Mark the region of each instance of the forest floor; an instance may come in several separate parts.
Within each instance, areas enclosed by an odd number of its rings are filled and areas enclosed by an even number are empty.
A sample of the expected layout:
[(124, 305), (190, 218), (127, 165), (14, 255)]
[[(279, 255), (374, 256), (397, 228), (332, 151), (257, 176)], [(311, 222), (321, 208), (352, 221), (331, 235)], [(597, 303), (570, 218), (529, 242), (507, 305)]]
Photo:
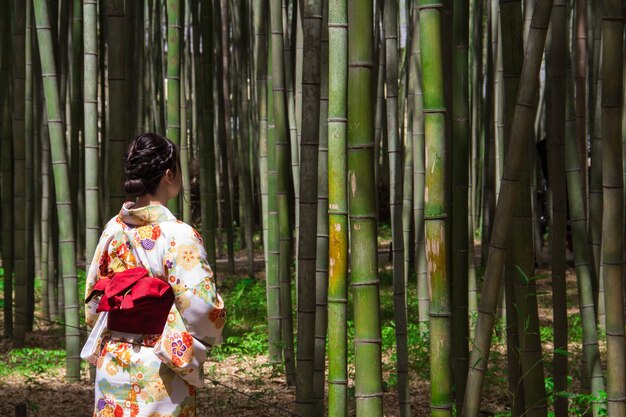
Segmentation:
[[(245, 252), (238, 252), (235, 275), (224, 272), (225, 264), (221, 259), (217, 266), (220, 290), (227, 305), (229, 317), (225, 331), (225, 343), (212, 351), (205, 367), (207, 386), (199, 390), (197, 399), (198, 417), (213, 416), (263, 416), (294, 415), (295, 388), (287, 387), (282, 371), (273, 368), (266, 359), (267, 349), (265, 315), (265, 290), (263, 261), (256, 262), (257, 279), (250, 279), (245, 272)], [(77, 384), (64, 382), (65, 358), (63, 332), (62, 327), (35, 320), (34, 331), (27, 333), (26, 349), (12, 350), (10, 339), (0, 338), (0, 416), (13, 416), (16, 403), (26, 403), (29, 417), (69, 417), (90, 416), (93, 403), (93, 385), (89, 383), (88, 364), (83, 364), (81, 382)], [(382, 242), (379, 255), (383, 348), (384, 416), (398, 416), (397, 380), (395, 373), (395, 331), (393, 326), (392, 275), (387, 242)], [(409, 284), (408, 307), (410, 312), (409, 325), (411, 405), (413, 416), (429, 416), (429, 345), (427, 332), (417, 324), (417, 295), (414, 276)], [(491, 415), (506, 416), (511, 401), (507, 395), (506, 346), (503, 334), (504, 326), (499, 324), (494, 335), (489, 367), (485, 381), (482, 408)], [(579, 318), (575, 277), (571, 268), (567, 274), (569, 326), (570, 330), (569, 359), (571, 382), (570, 392), (579, 392), (579, 375), (582, 347), (582, 332)], [(546, 386), (550, 389), (553, 352), (552, 337), (552, 306), (550, 278), (538, 275), (537, 285), (546, 378)], [(353, 321), (349, 312), (349, 332), (350, 414), (354, 415)], [(573, 411), (586, 407), (585, 400), (581, 395), (570, 399)], [(550, 393), (548, 400), (550, 404), (555, 394)], [(601, 350), (606, 348), (601, 341)]]

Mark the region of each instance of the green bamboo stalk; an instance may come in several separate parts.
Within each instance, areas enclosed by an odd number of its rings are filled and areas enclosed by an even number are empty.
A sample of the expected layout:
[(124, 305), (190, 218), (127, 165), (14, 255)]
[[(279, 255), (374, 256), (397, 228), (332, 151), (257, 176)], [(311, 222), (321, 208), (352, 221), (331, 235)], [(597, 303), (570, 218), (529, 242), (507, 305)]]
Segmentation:
[[(591, 157), (589, 196), (589, 227), (590, 243), (592, 250), (592, 257), (594, 273), (593, 287), (596, 313), (597, 314), (598, 326), (601, 329), (605, 329), (605, 314), (604, 291), (604, 284), (602, 279), (598, 279), (603, 274), (601, 253), (603, 198), (602, 175), (602, 152), (603, 148), (602, 141), (602, 117), (601, 94), (596, 94), (596, 100), (594, 104), (594, 114), (593, 133), (591, 139)], [(602, 85), (602, 74), (600, 70), (597, 74), (596, 84), (597, 91), (601, 91)]]
[[(596, 279), (592, 261), (593, 255), (587, 241), (586, 226), (587, 220), (584, 212), (582, 177), (576, 135), (575, 115), (573, 91), (573, 79), (570, 68), (567, 86), (566, 111), (565, 159), (567, 178), (567, 187), (576, 271), (579, 305), (583, 331), (583, 357), (582, 361), (584, 378), (581, 384), (584, 387), (591, 388), (592, 395), (597, 396), (604, 390), (604, 377), (600, 362), (600, 356), (594, 304), (593, 283)], [(594, 417), (600, 415), (601, 404), (597, 401), (593, 406)]]
[(477, 313), (478, 295), (475, 252), (474, 247), (475, 232), (480, 224), (481, 203), (483, 195), (481, 184), (483, 175), (481, 170), (483, 141), (485, 133), (484, 115), (486, 102), (483, 93), (483, 43), (488, 41), (483, 23), (485, 4), (480, 0), (471, 0), (470, 5), (470, 52), (469, 59), (471, 83), (470, 87), (471, 137), (470, 168), (468, 226), (468, 310), (470, 321), (470, 338), (474, 337), (475, 328), (473, 319)]
[(355, 392), (357, 416), (383, 416), (382, 387), (380, 307), (377, 261), (377, 216), (375, 195), (377, 190), (374, 173), (374, 114), (372, 85), (374, 60), (372, 36), (373, 26), (373, 5), (371, 0), (349, 0), (348, 5), (348, 117), (349, 122), (347, 159), (348, 179), (350, 193), (349, 204), (351, 272), (355, 329), (354, 335), (355, 353)]
[(191, 218), (191, 185), (189, 169), (191, 152), (190, 151), (189, 130), (187, 120), (188, 106), (188, 88), (190, 81), (188, 75), (188, 70), (191, 65), (190, 60), (185, 58), (189, 55), (190, 41), (184, 42), (186, 33), (190, 35), (188, 29), (191, 23), (189, 0), (185, 0), (180, 6), (184, 11), (180, 29), (181, 43), (181, 55), (180, 78), (179, 92), (180, 140), (180, 150), (182, 181), (182, 192), (180, 196), (179, 202), (182, 212), (182, 220), (187, 223), (192, 223)]
[(279, 226), (276, 181), (276, 159), (274, 105), (274, 94), (267, 94), (267, 91), (273, 91), (273, 60), (267, 58), (272, 56), (272, 39), (271, 34), (267, 32), (268, 24), (267, 18), (268, 0), (259, 0), (259, 9), (264, 11), (258, 13), (257, 40), (262, 35), (266, 39), (268, 49), (259, 47), (259, 65), (266, 63), (268, 71), (264, 72), (267, 87), (264, 92), (266, 97), (267, 131), (267, 190), (268, 194), (267, 201), (268, 220), (267, 255), (267, 295), (268, 317), (269, 354), (270, 363), (276, 366), (282, 364), (282, 329), (283, 309), (281, 302), (279, 267)]
[[(410, 38), (407, 41), (404, 59), (404, 70), (402, 71), (405, 75), (406, 80), (406, 92), (404, 96), (406, 112), (404, 123), (406, 127), (403, 136), (403, 176), (402, 199), (402, 218), (404, 261), (404, 284), (405, 300), (408, 298), (408, 286), (409, 276), (411, 271), (416, 272), (416, 249), (414, 231), (415, 227), (413, 220), (413, 200), (414, 196), (413, 185), (414, 177), (413, 156), (413, 127), (415, 108), (416, 77), (416, 63), (411, 54), (411, 49), (414, 41)], [(407, 25), (407, 33), (411, 35), (413, 31), (412, 26), (415, 23), (416, 19), (412, 14), (407, 12), (412, 20), (411, 25)], [(412, 10), (413, 6), (406, 4)], [(405, 307), (408, 303), (405, 301)]]
[(281, 291), (282, 334), (284, 350), (285, 371), (288, 385), (295, 385), (295, 370), (293, 340), (293, 327), (291, 289), (291, 234), (289, 222), (289, 209), (287, 184), (289, 179), (289, 166), (287, 112), (287, 103), (285, 95), (285, 76), (283, 56), (283, 27), (280, 0), (270, 0), (270, 23), (272, 38), (273, 101), (275, 125), (276, 167), (276, 196), (278, 207), (280, 243), (279, 254), (279, 272)]
[(267, 7), (264, 7), (263, 0), (255, 0), (253, 4), (254, 50), (254, 67), (256, 79), (256, 106), (258, 122), (257, 123), (258, 133), (259, 177), (261, 201), (263, 237), (265, 266), (266, 274), (268, 273), (268, 213), (267, 209), (268, 203), (268, 188), (267, 158), (268, 154), (267, 135), (267, 125), (268, 109), (267, 102), (268, 98), (267, 93), (267, 79), (268, 75), (267, 68), (267, 36), (266, 32), (267, 20)]
[(467, 1), (455, 0), (453, 10), (453, 40), (454, 44), (453, 57), (453, 105), (452, 109), (453, 131), (451, 162), (452, 166), (451, 227), (451, 272), (453, 279), (452, 304), (453, 308), (452, 331), (454, 338), (452, 342), (453, 351), (452, 355), (453, 361), (456, 411), (461, 415), (468, 369), (469, 351), (468, 342), (469, 334), (468, 311), (468, 222), (469, 146), (468, 142), (470, 133), (469, 124), (469, 69), (468, 54), (469, 6)]
[(529, 133), (533, 126), (534, 116), (534, 100), (541, 62), (552, 4), (552, 0), (547, 0), (536, 5), (525, 53), (517, 97), (517, 102), (510, 130), (511, 134), (507, 152), (508, 156), (500, 192), (489, 253), (489, 258), (482, 289), (476, 334), (470, 359), (470, 364), (463, 412), (464, 416), (478, 417), (483, 381), (488, 359), (498, 297), (500, 293), (501, 274), (503, 270), (516, 195), (516, 184), (519, 180), (522, 169), (524, 151), (527, 147)]
[(12, 6), (12, 25), (14, 58), (13, 59), (13, 109), (12, 113), (13, 137), (13, 188), (14, 192), (13, 203), (13, 218), (14, 276), (15, 296), (14, 301), (15, 309), (14, 332), (13, 347), (24, 347), (24, 340), (27, 324), (27, 266), (26, 261), (27, 251), (26, 228), (26, 185), (24, 173), (25, 169), (25, 55), (25, 44), (26, 4), (20, 1), (13, 1)]
[(407, 312), (406, 303), (404, 263), (404, 243), (402, 225), (402, 208), (403, 172), (402, 143), (399, 137), (398, 118), (398, 30), (397, 26), (398, 14), (398, 6), (396, 0), (389, 0), (384, 3), (383, 18), (383, 33), (385, 44), (386, 124), (388, 142), (389, 174), (389, 183), (390, 191), (389, 202), (391, 221), (393, 257), (393, 291), (396, 344), (396, 366), (398, 378), (398, 398), (401, 416), (410, 416), (410, 403), (408, 373)]
[(320, 97), (318, 175), (317, 212), (316, 269), (316, 299), (314, 367), (313, 384), (315, 404), (315, 415), (324, 415), (326, 347), (328, 318), (328, 276), (329, 272), (328, 263), (329, 246), (328, 187), (328, 123), (329, 81), (328, 67), (329, 63), (328, 12), (328, 0), (323, 0), (322, 11), (322, 24), (320, 50), (320, 72)]
[[(180, 91), (181, 87), (182, 47), (183, 38), (182, 29), (182, 21), (183, 5), (180, 0), (167, 0), (167, 98), (166, 102), (167, 110), (167, 122), (166, 135), (179, 148), (181, 144), (181, 104)], [(168, 202), (168, 208), (172, 211), (175, 216), (179, 216), (180, 205), (178, 199), (173, 199)]]
[(0, 85), (0, 137), (2, 173), (2, 258), (4, 271), (3, 278), (3, 298), (4, 302), (3, 313), (4, 337), (12, 337), (13, 333), (13, 277), (14, 259), (13, 226), (14, 222), (13, 203), (14, 194), (13, 185), (12, 129), (10, 92), (12, 80), (10, 73), (10, 52), (11, 38), (9, 14), (5, 13), (0, 18), (0, 32), (1, 40), (0, 47), (2, 51), (0, 58), (0, 79), (4, 81)]
[[(86, 270), (89, 270), (92, 257), (99, 240), (99, 229), (100, 207), (98, 193), (99, 160), (98, 155), (98, 93), (97, 71), (98, 65), (97, 36), (97, 0), (85, 0), (83, 10), (84, 25), (83, 41), (84, 65), (83, 69), (84, 89), (83, 107), (84, 121), (84, 146), (85, 152), (84, 156), (85, 164), (84, 178), (85, 208), (85, 230)], [(42, 235), (47, 232), (47, 218), (45, 225), (42, 220)], [(42, 205), (42, 218), (50, 211)], [(42, 171), (47, 168), (47, 162), (42, 162)], [(47, 185), (42, 184), (43, 192), (47, 193)], [(42, 244), (42, 254), (46, 252)], [(49, 203), (44, 199), (44, 205)]]
[(50, 152), (50, 146), (47, 117), (46, 111), (43, 111), (42, 118), (41, 136), (40, 138), (42, 153), (42, 217), (42, 275), (42, 280), (46, 281), (47, 285), (49, 318), (54, 321), (58, 318), (57, 301), (57, 290), (55, 268), (56, 270), (55, 252), (58, 240), (53, 238), (53, 223), (55, 223), (53, 208), (51, 201), (54, 197), (54, 182), (50, 180), (51, 163)]
[(624, 223), (623, 203), (624, 199), (621, 137), (622, 123), (623, 87), (623, 48), (624, 16), (622, 3), (616, 0), (606, 0), (602, 2), (604, 7), (602, 42), (602, 107), (603, 167), (603, 218), (602, 227), (603, 277), (605, 289), (611, 289), (605, 293), (607, 345), (607, 396), (609, 417), (626, 416), (626, 346), (624, 342), (624, 324), (623, 271), (624, 245), (623, 237)]
[(39, 54), (36, 41), (33, 44), (33, 81), (35, 84), (33, 88), (33, 111), (34, 115), (33, 138), (34, 155), (33, 164), (33, 177), (41, 180), (35, 182), (34, 211), (34, 218), (33, 222), (34, 232), (35, 252), (34, 265), (36, 277), (40, 279), (41, 287), (39, 299), (41, 303), (41, 311), (40, 315), (49, 320), (49, 307), (47, 271), (43, 271), (42, 265), (42, 257), (44, 256), (42, 252), (43, 240), (42, 220), (43, 190), (42, 165), (42, 149), (41, 142), (43, 123), (43, 115), (45, 111), (43, 97), (43, 81), (40, 73)]
[[(568, 362), (568, 335), (566, 285), (565, 279), (566, 267), (566, 232), (567, 210), (565, 159), (565, 126), (566, 68), (567, 64), (566, 55), (567, 46), (566, 13), (566, 5), (565, 0), (556, 0), (553, 5), (552, 20), (550, 69), (551, 109), (550, 133), (548, 135), (549, 176), (552, 195), (552, 207), (550, 233), (552, 286), (553, 290), (554, 355), (553, 361), (554, 377), (554, 389), (558, 392), (564, 392), (568, 389), (567, 384)], [(554, 402), (555, 406), (554, 411), (556, 417), (567, 417), (568, 407), (567, 397), (557, 396)]]
[(328, 113), (328, 225), (329, 235), (328, 333), (328, 414), (339, 417), (347, 417), (348, 399), (347, 342), (348, 226), (347, 147), (347, 107), (348, 77), (348, 0), (328, 0), (328, 7), (328, 90), (329, 94)]
[[(495, 170), (494, 183), (495, 203), (499, 200), (500, 187), (504, 161), (505, 149), (504, 137), (505, 133), (505, 88), (503, 50), (504, 48), (503, 43), (502, 24), (500, 24), (500, 9), (497, 3), (500, 0), (491, 0), (491, 5), (492, 47), (493, 63), (495, 67), (495, 74), (493, 77), (494, 110), (493, 129), (494, 134), (493, 138), (494, 144), (494, 164)], [(504, 319), (506, 315), (505, 303), (501, 303), (501, 307), (505, 312), (501, 315)]]
[[(282, 0), (283, 53), (286, 89), (288, 134), (290, 146), (291, 166), (291, 173), (293, 188), (295, 215), (295, 220), (300, 218), (300, 148), (302, 129), (302, 120), (303, 86), (302, 82), (303, 72), (303, 42), (302, 21), (302, 5), (298, 2), (292, 2), (292, 20), (291, 41), (288, 31), (290, 22), (287, 14), (288, 0)], [(294, 227), (295, 257), (299, 257), (299, 222), (296, 220)], [(295, 67), (295, 77), (292, 73), (292, 67)], [(296, 269), (296, 281), (299, 275)]]
[(80, 360), (79, 356), (80, 344), (76, 266), (74, 232), (71, 214), (70, 185), (65, 143), (62, 133), (61, 117), (55, 66), (52, 51), (52, 37), (49, 22), (46, 0), (34, 0), (35, 16), (45, 93), (50, 135), (52, 164), (54, 173), (56, 198), (57, 201), (61, 257), (63, 261), (63, 272), (65, 307), (65, 326), (67, 356), (66, 363), (66, 378), (71, 382), (78, 382), (80, 375)]
[[(576, 26), (574, 30), (575, 36), (574, 46), (573, 48), (575, 63), (575, 103), (577, 136), (581, 161), (581, 167), (585, 179), (583, 183), (585, 195), (588, 195), (589, 186), (587, 180), (588, 176), (587, 149), (587, 121), (586, 117), (587, 109), (586, 103), (587, 97), (586, 75), (587, 53), (587, 5), (584, 0), (576, 1), (575, 14), (575, 22), (571, 23)], [(584, 200), (585, 210), (588, 211), (588, 199)]]
[[(403, 231), (404, 271), (403, 283), (404, 282), (405, 306), (407, 309), (408, 286), (409, 276), (411, 271), (416, 271), (416, 253), (414, 241), (413, 206), (413, 177), (414, 173), (413, 160), (413, 124), (415, 108), (415, 64), (413, 59), (409, 56), (405, 71), (407, 79), (406, 100), (405, 129), (403, 137), (403, 175), (402, 198), (402, 227)], [(407, 46), (411, 45), (410, 40)], [(406, 54), (410, 54), (409, 50)]]
[(426, 156), (425, 201), (425, 235), (429, 277), (432, 289), (430, 303), (430, 329), (431, 399), (430, 404), (432, 416), (452, 416), (451, 325), (450, 280), (447, 270), (447, 256), (448, 248), (446, 231), (447, 227), (445, 166), (446, 168), (446, 132), (443, 58), (445, 51), (441, 36), (442, 14), (443, 2), (435, 0), (420, 0), (420, 34), (424, 98)]
[[(71, 11), (71, 1), (66, 0), (57, 2), (58, 7), (54, 7), (55, 11), (51, 12), (50, 16), (53, 34), (57, 36), (53, 38), (53, 42), (55, 53), (55, 61), (57, 64), (57, 68), (59, 80), (59, 87), (60, 107), (63, 112), (67, 112), (68, 90), (69, 45), (70, 25)], [(65, 133), (67, 130), (67, 121), (63, 120), (63, 127)], [(58, 13), (57, 17), (54, 13)]]

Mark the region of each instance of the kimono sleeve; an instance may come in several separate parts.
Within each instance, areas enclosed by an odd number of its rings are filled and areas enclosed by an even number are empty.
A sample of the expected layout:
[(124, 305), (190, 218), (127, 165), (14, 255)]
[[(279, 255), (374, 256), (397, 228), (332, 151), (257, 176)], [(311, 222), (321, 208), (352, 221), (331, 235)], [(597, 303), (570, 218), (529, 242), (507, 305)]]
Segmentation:
[[(93, 256), (89, 269), (86, 274), (85, 291), (85, 300), (91, 292), (96, 283), (102, 275), (107, 275), (108, 271), (109, 262), (108, 245), (109, 241), (106, 229), (102, 234)], [(96, 311), (100, 298), (101, 297), (94, 297), (90, 302), (85, 304), (85, 318), (86, 324), (90, 327), (94, 326), (99, 315)]]
[(174, 292), (175, 298), (175, 304), (188, 332), (196, 339), (209, 346), (218, 345), (222, 340), (222, 330), (225, 319), (225, 310), (223, 301), (216, 290), (213, 271), (209, 265), (200, 235), (190, 226), (181, 223), (169, 240), (169, 245), (164, 260), (164, 268), (165, 274)]

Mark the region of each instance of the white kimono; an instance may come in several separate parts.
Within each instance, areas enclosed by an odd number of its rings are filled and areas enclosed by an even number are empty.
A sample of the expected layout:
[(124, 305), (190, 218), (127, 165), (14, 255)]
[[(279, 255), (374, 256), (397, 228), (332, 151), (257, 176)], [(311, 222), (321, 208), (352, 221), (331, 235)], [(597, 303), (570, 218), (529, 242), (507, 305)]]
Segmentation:
[[(176, 219), (166, 207), (158, 205), (133, 209), (134, 203), (126, 202), (119, 214), (108, 222), (98, 244), (86, 281), (86, 294), (90, 293), (98, 279), (139, 265), (148, 270), (152, 276), (160, 278), (169, 283), (174, 291), (175, 299), (162, 334), (144, 335), (105, 331), (95, 356), (96, 370), (94, 417), (195, 417), (195, 386), (202, 386), (201, 367), (206, 357), (206, 347), (220, 343), (225, 314), (223, 301), (217, 293), (200, 235), (190, 226)], [(87, 325), (94, 326), (98, 318), (96, 309), (99, 299), (95, 299), (85, 306)]]

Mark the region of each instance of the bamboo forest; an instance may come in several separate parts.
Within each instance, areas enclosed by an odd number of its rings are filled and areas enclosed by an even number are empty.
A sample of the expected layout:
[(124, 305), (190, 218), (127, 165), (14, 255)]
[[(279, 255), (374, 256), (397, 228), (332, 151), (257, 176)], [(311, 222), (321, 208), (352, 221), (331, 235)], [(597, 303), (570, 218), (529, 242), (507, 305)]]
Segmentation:
[[(167, 136), (179, 148), (182, 191), (166, 205), (174, 216), (197, 230), (227, 312), (220, 345), (209, 347), (201, 374), (205, 386), (196, 388), (194, 409), (174, 416), (239, 416), (626, 417), (626, 222), (625, 3), (619, 0), (0, 0), (0, 305), (0, 415), (20, 417), (173, 417), (169, 414), (127, 412), (94, 406), (95, 366), (80, 357), (91, 330), (85, 318), (86, 277), (104, 227), (132, 197), (124, 193), (124, 165), (128, 144), (144, 132)], [(145, 395), (136, 383), (134, 396)]]

